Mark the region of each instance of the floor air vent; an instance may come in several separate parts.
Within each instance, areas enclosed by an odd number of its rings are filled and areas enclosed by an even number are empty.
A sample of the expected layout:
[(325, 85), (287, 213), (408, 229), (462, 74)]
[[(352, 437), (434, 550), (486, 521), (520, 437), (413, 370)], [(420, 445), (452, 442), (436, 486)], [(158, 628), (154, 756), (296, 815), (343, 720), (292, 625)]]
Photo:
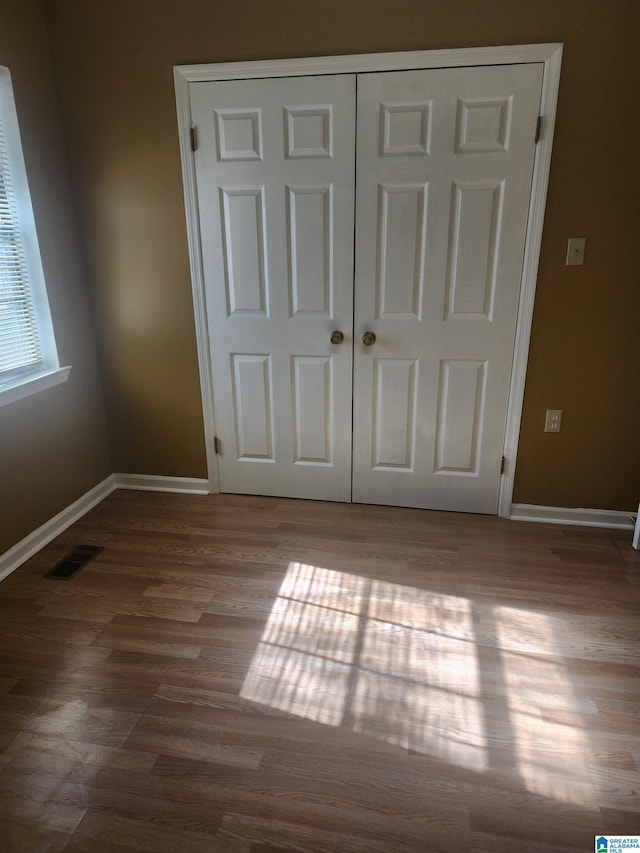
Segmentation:
[(45, 578), (64, 579), (69, 579), (75, 575), (84, 565), (103, 550), (103, 547), (93, 546), (78, 546), (59, 562), (48, 572), (44, 576)]

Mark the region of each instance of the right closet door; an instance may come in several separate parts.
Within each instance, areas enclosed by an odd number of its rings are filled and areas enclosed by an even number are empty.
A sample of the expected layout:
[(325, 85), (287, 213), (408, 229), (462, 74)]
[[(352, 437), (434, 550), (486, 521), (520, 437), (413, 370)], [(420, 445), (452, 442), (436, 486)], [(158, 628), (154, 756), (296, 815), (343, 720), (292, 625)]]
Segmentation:
[(535, 149), (536, 123), (541, 103), (542, 64), (516, 65), (362, 74), (357, 77), (356, 224), (354, 310), (353, 466), (352, 501), (496, 514)]

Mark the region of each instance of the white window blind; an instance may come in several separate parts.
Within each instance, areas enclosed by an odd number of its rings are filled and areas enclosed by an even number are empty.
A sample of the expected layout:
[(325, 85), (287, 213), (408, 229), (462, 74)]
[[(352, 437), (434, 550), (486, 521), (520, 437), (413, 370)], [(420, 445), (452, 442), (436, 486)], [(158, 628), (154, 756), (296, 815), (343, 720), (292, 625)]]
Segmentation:
[(60, 367), (46, 284), (26, 171), (10, 72), (8, 68), (0, 65), (0, 408), (66, 381), (72, 367)]
[(19, 216), (14, 181), (12, 176), (4, 117), (0, 111), (0, 381), (15, 372), (39, 367), (43, 362), (33, 301), (32, 291)]

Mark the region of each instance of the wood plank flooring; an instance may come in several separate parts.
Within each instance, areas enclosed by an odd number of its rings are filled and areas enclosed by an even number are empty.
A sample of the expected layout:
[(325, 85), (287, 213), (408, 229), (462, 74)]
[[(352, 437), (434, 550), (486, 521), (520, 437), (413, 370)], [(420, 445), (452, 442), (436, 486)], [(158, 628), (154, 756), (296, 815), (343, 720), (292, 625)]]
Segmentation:
[[(8, 853), (45, 851), (265, 853), (274, 850), (358, 853), (455, 850), (461, 853), (567, 853), (592, 850), (594, 834), (640, 833), (640, 555), (630, 547), (630, 533), (510, 522), (495, 518), (376, 507), (234, 496), (191, 496), (117, 491), (0, 585), (0, 848)], [(44, 579), (44, 574), (78, 544), (105, 549), (70, 580)]]

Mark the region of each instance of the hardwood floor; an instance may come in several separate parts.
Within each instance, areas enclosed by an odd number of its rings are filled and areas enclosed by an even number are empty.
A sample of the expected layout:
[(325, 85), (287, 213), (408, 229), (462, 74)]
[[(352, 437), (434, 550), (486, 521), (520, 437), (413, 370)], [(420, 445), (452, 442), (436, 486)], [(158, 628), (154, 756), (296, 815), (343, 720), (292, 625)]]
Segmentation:
[[(228, 496), (189, 496), (119, 491), (112, 495), (0, 585), (0, 844), (2, 851), (119, 851), (264, 853), (278, 849), (355, 853), (452, 850), (469, 853), (563, 853), (593, 850), (593, 835), (640, 833), (640, 555), (630, 547), (630, 533), (510, 522), (494, 518), (376, 507)], [(104, 550), (69, 581), (42, 577), (76, 545), (103, 546)]]

